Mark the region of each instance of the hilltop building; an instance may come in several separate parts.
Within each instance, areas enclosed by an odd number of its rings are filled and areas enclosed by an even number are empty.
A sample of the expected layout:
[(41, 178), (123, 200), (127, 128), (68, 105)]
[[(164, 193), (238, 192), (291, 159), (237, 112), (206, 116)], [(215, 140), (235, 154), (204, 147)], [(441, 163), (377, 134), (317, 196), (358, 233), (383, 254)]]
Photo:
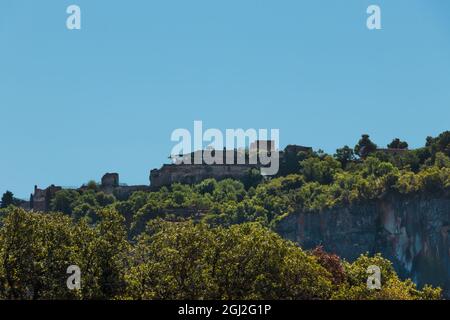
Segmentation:
[[(201, 150), (188, 154), (175, 157), (173, 164), (165, 164), (159, 169), (152, 169), (150, 173), (151, 188), (157, 188), (170, 185), (176, 182), (186, 184), (196, 184), (208, 178), (213, 178), (217, 180), (222, 180), (227, 178), (231, 178), (240, 180), (246, 177), (251, 169), (255, 169), (260, 170), (263, 166), (259, 161), (257, 155), (261, 152), (266, 152), (270, 155), (272, 152), (276, 152), (274, 141), (258, 140), (250, 144), (250, 150), (225, 150), (221, 151), (213, 150)], [(278, 151), (280, 164), (284, 156), (301, 152), (311, 152), (313, 148), (295, 145), (288, 145), (284, 151)], [(211, 154), (214, 157), (223, 159), (219, 163), (209, 164), (205, 163), (205, 153)], [(195, 158), (199, 159), (203, 159), (201, 163), (195, 164)]]
[[(134, 191), (145, 191), (154, 190), (164, 186), (168, 186), (174, 183), (191, 184), (195, 184), (209, 178), (213, 178), (217, 180), (222, 180), (228, 178), (240, 180), (244, 179), (249, 173), (250, 169), (255, 169), (260, 170), (263, 166), (259, 161), (258, 155), (262, 152), (269, 154), (276, 151), (274, 141), (259, 140), (252, 143), (248, 150), (224, 150), (219, 151), (211, 149), (197, 151), (189, 154), (176, 156), (173, 160), (173, 164), (165, 164), (159, 169), (150, 170), (150, 185), (138, 185), (130, 186), (120, 183), (119, 177), (119, 173), (105, 173), (101, 179), (101, 182), (95, 186), (96, 190), (113, 195), (120, 200), (128, 198)], [(84, 191), (88, 190), (91, 186), (84, 185), (78, 188), (64, 188), (60, 186), (52, 185), (44, 189), (41, 189), (35, 186), (33, 195), (32, 193), (29, 201), (25, 201), (20, 205), (26, 209), (38, 211), (49, 211), (51, 208), (51, 201), (57, 192), (64, 189), (69, 190)], [(294, 145), (288, 145), (284, 150), (278, 152), (280, 164), (284, 157), (301, 152), (311, 152), (313, 148)], [(219, 161), (215, 163), (208, 163), (207, 155)], [(199, 157), (196, 162), (196, 156)], [(200, 159), (200, 163), (196, 163)]]
[[(24, 202), (21, 206), (26, 209), (38, 211), (49, 211), (51, 208), (51, 201), (57, 192), (64, 189), (69, 190), (83, 191), (87, 190), (90, 186), (84, 185), (79, 188), (64, 188), (60, 186), (52, 185), (44, 189), (41, 189), (35, 186), (33, 195), (31, 193), (29, 202)], [(127, 186), (119, 183), (119, 173), (107, 173), (101, 178), (101, 183), (96, 186), (97, 190), (109, 194), (113, 195), (118, 199), (125, 199), (131, 195), (134, 191), (147, 191), (151, 188), (146, 185)]]

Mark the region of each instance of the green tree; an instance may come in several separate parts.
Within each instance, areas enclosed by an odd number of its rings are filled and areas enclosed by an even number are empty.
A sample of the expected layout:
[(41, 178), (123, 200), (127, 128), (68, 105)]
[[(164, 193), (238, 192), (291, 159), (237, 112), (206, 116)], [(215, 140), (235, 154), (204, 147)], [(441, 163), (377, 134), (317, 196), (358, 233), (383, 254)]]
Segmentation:
[(217, 181), (214, 179), (206, 179), (196, 185), (196, 189), (199, 193), (204, 194), (208, 193), (212, 195), (214, 191), (217, 187)]
[(2, 195), (1, 202), (1, 208), (5, 208), (9, 206), (9, 205), (13, 205), (15, 202), (14, 196), (12, 192), (11, 191), (7, 191)]
[(331, 286), (330, 274), (316, 262), (315, 258), (309, 255), (294, 245), (282, 239), (274, 233), (256, 224), (235, 225), (229, 228), (209, 228), (203, 224), (184, 223), (180, 224), (162, 223), (153, 223), (148, 232), (140, 237), (133, 259), (134, 263), (126, 275), (127, 287), (125, 297), (137, 299), (303, 299), (326, 298), (331, 294)]
[(78, 297), (78, 293), (67, 289), (66, 283), (67, 277), (66, 270), (69, 265), (80, 263), (80, 258), (77, 254), (78, 240), (83, 239), (74, 233), (74, 226), (69, 218), (60, 214), (50, 215), (42, 215), (37, 213), (27, 212), (18, 208), (11, 208), (3, 219), (3, 225), (0, 231), (0, 297), (4, 299), (69, 299)]
[(432, 155), (440, 151), (441, 152), (450, 157), (450, 131), (445, 131), (435, 138), (431, 137), (427, 137), (426, 142), (426, 146), (429, 150)]
[(283, 152), (283, 156), (281, 159), (278, 175), (283, 176), (291, 174), (295, 174), (299, 172), (299, 163), (304, 160), (314, 155), (312, 151), (300, 151), (298, 152), (296, 148), (292, 148), (291, 146), (287, 146)]
[(51, 201), (51, 208), (53, 211), (60, 212), (70, 215), (72, 214), (73, 209), (75, 201), (80, 197), (78, 196), (80, 196), (78, 192), (74, 190), (61, 190), (57, 192), (56, 193), (54, 197)]
[[(410, 300), (437, 299), (441, 299), (441, 290), (432, 288), (427, 286), (422, 291), (418, 290), (411, 280), (402, 281), (395, 272), (390, 261), (383, 258), (378, 254), (372, 257), (367, 254), (360, 256), (354, 263), (344, 262), (344, 268), (346, 275), (346, 281), (333, 294), (333, 299), (354, 300)], [(380, 269), (381, 283), (380, 289), (369, 289), (367, 285), (368, 274), (367, 271), (370, 266), (375, 266)]]
[(369, 135), (367, 134), (363, 134), (357, 145), (355, 146), (354, 150), (357, 155), (364, 159), (365, 158), (371, 153), (376, 151), (377, 147), (377, 145), (371, 141)]
[(250, 169), (242, 181), (246, 189), (248, 189), (251, 187), (255, 187), (263, 181), (263, 177), (260, 172), (260, 170), (253, 168), (254, 169)]
[(93, 298), (98, 299), (111, 299), (121, 294), (125, 289), (125, 274), (128, 262), (128, 256), (131, 248), (127, 238), (127, 233), (125, 229), (125, 219), (113, 209), (103, 209), (97, 213), (100, 218), (99, 222), (95, 228), (95, 236), (89, 244), (88, 251), (93, 260), (90, 265), (95, 275), (94, 279), (98, 286), (97, 291), (93, 290)]
[(342, 148), (337, 149), (335, 154), (334, 156), (337, 160), (341, 162), (343, 168), (345, 168), (349, 162), (354, 161), (355, 159), (355, 155), (353, 149), (346, 145)]
[(113, 204), (116, 200), (114, 196), (114, 195), (103, 193), (105, 192), (97, 192), (95, 195), (96, 200), (99, 206), (104, 207), (109, 206), (107, 205)]
[(435, 166), (437, 166), (439, 168), (450, 168), (450, 157), (446, 156), (443, 152), (437, 152), (435, 156)]
[(408, 147), (408, 143), (404, 141), (402, 141), (398, 138), (394, 138), (391, 143), (387, 145), (388, 148), (399, 149), (407, 149)]
[(341, 171), (341, 163), (330, 156), (326, 156), (322, 159), (316, 157), (312, 157), (300, 162), (300, 171), (304, 176), (307, 181), (316, 181), (322, 184), (329, 184), (333, 181), (333, 177), (335, 173)]
[(87, 184), (86, 186), (88, 190), (90, 190), (97, 191), (98, 189), (98, 185), (96, 181), (92, 180), (90, 180)]

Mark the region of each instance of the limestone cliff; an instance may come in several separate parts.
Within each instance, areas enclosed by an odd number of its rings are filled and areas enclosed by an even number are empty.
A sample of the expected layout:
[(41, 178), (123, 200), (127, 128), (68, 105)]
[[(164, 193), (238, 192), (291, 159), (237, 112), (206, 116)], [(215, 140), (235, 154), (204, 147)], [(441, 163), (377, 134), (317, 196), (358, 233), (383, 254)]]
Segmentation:
[(391, 196), (385, 199), (375, 201), (371, 203), (331, 209), (320, 212), (312, 212), (308, 213), (300, 212), (293, 214), (280, 221), (276, 228), (278, 233), (285, 238), (297, 242), (306, 250), (322, 244), (327, 251), (335, 253), (348, 260), (353, 260), (363, 253), (379, 253), (393, 262), (395, 268), (401, 277), (410, 278), (420, 286), (430, 284), (444, 288), (446, 297), (450, 297), (450, 242), (449, 238), (450, 224), (450, 201), (449, 197), (435, 198), (407, 198)]

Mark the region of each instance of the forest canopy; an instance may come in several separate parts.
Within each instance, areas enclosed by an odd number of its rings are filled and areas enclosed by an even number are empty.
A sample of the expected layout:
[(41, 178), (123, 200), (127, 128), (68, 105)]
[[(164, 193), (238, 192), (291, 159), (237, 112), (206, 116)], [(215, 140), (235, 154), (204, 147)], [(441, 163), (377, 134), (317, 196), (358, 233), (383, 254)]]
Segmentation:
[[(103, 209), (98, 212), (99, 218), (95, 225), (87, 223), (86, 219), (74, 220), (66, 215), (54, 213), (32, 213), (10, 206), (3, 217), (0, 232), (0, 298), (5, 299), (439, 299), (442, 291), (427, 286), (419, 291), (410, 280), (402, 281), (394, 271), (390, 262), (378, 255), (371, 257), (363, 255), (351, 264), (318, 248), (313, 251), (305, 251), (258, 223), (245, 223), (228, 227), (212, 227), (190, 221), (173, 223), (157, 219), (149, 223), (145, 231), (133, 241), (128, 240), (123, 217), (114, 209)], [(68, 265), (78, 265), (83, 272), (81, 290), (67, 290), (66, 283)], [(366, 285), (367, 269), (369, 265), (376, 265), (383, 269), (381, 290), (369, 290)]]

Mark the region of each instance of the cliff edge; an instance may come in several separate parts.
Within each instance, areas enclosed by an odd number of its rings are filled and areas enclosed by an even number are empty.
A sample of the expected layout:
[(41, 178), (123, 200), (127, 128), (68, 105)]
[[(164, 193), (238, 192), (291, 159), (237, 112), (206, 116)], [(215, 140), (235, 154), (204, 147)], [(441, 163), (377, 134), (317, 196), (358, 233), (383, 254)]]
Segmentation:
[(411, 278), (417, 285), (431, 284), (443, 288), (445, 296), (450, 297), (450, 243), (449, 239), (450, 225), (450, 201), (449, 197), (439, 198), (407, 197), (392, 196), (369, 203), (331, 209), (320, 212), (298, 212), (290, 215), (283, 219), (277, 224), (276, 231), (285, 238), (296, 242), (306, 250), (321, 245), (328, 251), (335, 253), (345, 259), (352, 261), (364, 252), (375, 253), (380, 253), (386, 258), (392, 261), (395, 269), (402, 278)]

